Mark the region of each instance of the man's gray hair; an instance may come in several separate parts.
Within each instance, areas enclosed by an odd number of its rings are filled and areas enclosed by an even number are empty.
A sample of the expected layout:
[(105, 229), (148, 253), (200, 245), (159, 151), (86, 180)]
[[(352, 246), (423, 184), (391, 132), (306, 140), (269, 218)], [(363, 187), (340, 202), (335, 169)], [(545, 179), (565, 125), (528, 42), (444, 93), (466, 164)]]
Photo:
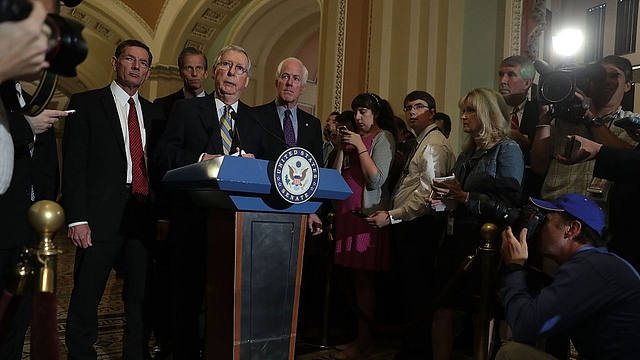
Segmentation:
[(214, 71), (217, 66), (220, 62), (222, 57), (226, 52), (230, 51), (234, 51), (243, 53), (247, 58), (248, 62), (247, 67), (247, 75), (251, 77), (252, 64), (249, 56), (245, 49), (237, 45), (230, 45), (223, 47), (218, 54), (215, 61), (214, 66)]
[(308, 69), (304, 65), (301, 60), (298, 59), (294, 57), (288, 57), (280, 62), (277, 68), (275, 75), (275, 80), (279, 80), (281, 75), (282, 68), (285, 63), (291, 61), (296, 62), (301, 65), (303, 69), (303, 73), (302, 86), (306, 86), (306, 83), (308, 79)]

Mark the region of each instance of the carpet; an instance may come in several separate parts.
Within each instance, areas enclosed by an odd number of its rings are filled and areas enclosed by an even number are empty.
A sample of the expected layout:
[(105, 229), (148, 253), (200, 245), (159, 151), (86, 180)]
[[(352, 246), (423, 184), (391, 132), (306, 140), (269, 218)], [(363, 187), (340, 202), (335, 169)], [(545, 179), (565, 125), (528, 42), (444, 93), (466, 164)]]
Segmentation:
[[(98, 340), (95, 346), (97, 351), (99, 360), (120, 360), (122, 348), (121, 340), (125, 322), (124, 315), (124, 307), (121, 297), (121, 292), (123, 280), (116, 278), (115, 273), (112, 271), (107, 283), (103, 297), (98, 310), (99, 321), (98, 326), (99, 331)], [(65, 235), (66, 231), (58, 233), (54, 240), (55, 246), (63, 252), (58, 256), (56, 289), (57, 305), (57, 327), (60, 344), (61, 359), (67, 359), (67, 351), (64, 342), (68, 304), (73, 286), (73, 267), (75, 255), (75, 246)], [(31, 337), (29, 328), (24, 344), (22, 358), (26, 360), (30, 358)]]

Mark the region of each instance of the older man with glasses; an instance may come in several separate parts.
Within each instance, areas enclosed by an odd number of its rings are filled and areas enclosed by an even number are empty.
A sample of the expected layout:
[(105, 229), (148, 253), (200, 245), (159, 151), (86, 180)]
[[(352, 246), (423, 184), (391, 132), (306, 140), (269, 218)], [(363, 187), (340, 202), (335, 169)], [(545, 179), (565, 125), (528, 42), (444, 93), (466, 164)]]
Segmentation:
[[(214, 93), (205, 97), (188, 99), (177, 102), (168, 121), (167, 127), (160, 139), (154, 159), (161, 172), (222, 156), (240, 152), (246, 157), (263, 158), (265, 153), (263, 130), (251, 120), (253, 109), (239, 100), (242, 92), (248, 85), (251, 73), (251, 62), (247, 53), (241, 46), (231, 45), (222, 49), (214, 62), (212, 70), (215, 87)], [(205, 293), (206, 275), (206, 209), (193, 204), (187, 193), (175, 191), (170, 211), (171, 225), (168, 241), (172, 289), (171, 294), (171, 321), (174, 359), (197, 359), (203, 344), (200, 339), (198, 323)]]

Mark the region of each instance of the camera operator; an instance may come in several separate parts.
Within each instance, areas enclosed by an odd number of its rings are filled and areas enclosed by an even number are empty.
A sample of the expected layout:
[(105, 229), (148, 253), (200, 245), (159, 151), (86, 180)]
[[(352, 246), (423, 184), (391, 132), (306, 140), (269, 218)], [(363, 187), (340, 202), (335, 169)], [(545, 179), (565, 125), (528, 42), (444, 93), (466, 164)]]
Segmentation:
[[(11, 127), (9, 140), (0, 139), (0, 155), (10, 155), (12, 168), (2, 167), (2, 178), (6, 171), (10, 180), (8, 188), (3, 188), (0, 198), (0, 224), (6, 235), (0, 242), (0, 289), (5, 289), (12, 293), (16, 289), (9, 285), (13, 282), (12, 275), (21, 259), (22, 250), (26, 247), (31, 248), (37, 244), (37, 235), (28, 224), (26, 215), (29, 208), (34, 202), (41, 200), (56, 200), (59, 188), (59, 177), (57, 149), (53, 124), (66, 115), (63, 111), (46, 109), (36, 116), (27, 116), (15, 110), (5, 114), (1, 109), (0, 114), (1, 120)], [(20, 21), (0, 20), (0, 81), (9, 93), (15, 97), (17, 105), (23, 108), (32, 97), (22, 90), (19, 79), (30, 80), (50, 64), (44, 60), (48, 48), (47, 41), (51, 34), (51, 29), (43, 23), (47, 12), (57, 13), (62, 2), (51, 0), (36, 1), (29, 3), (25, 0), (0, 0), (0, 8), (4, 11), (9, 7), (13, 12), (21, 2), (29, 6), (31, 12), (23, 14), (27, 17)], [(14, 313), (3, 317), (6, 337), (0, 348), (0, 359), (21, 359), (25, 336), (31, 320), (32, 306), (32, 291), (28, 287), (21, 297), (12, 298), (20, 301)], [(3, 13), (1, 18), (6, 20), (7, 13)], [(13, 104), (7, 102), (7, 107), (11, 108)], [(5, 106), (0, 101), (0, 109)]]
[(640, 351), (640, 276), (627, 262), (606, 250), (607, 231), (604, 220), (604, 214), (595, 202), (580, 194), (565, 194), (550, 202), (534, 199), (530, 201), (546, 212), (546, 219), (539, 228), (539, 245), (541, 252), (559, 265), (552, 284), (535, 296), (528, 287), (524, 265), (528, 257), (527, 230), (522, 230), (517, 240), (509, 227), (503, 231), (501, 251), (506, 267), (500, 293), (507, 321), (512, 329), (514, 341), (502, 346), (495, 359), (555, 359), (550, 355), (537, 349), (529, 344), (554, 334), (562, 333), (570, 337), (581, 359), (636, 359)]
[[(541, 175), (547, 173), (540, 194), (543, 199), (553, 199), (565, 193), (580, 193), (588, 196), (588, 189), (592, 181), (593, 163), (584, 163), (571, 167), (554, 160), (554, 155), (562, 153), (566, 143), (566, 134), (578, 134), (606, 145), (624, 148), (631, 148), (637, 144), (622, 129), (612, 126), (614, 120), (624, 117), (632, 116), (632, 112), (624, 111), (620, 105), (625, 92), (630, 90), (632, 78), (632, 70), (631, 63), (626, 58), (610, 55), (595, 63), (602, 66), (606, 71), (606, 79), (599, 81), (591, 81), (589, 86), (590, 104), (583, 117), (570, 120), (562, 119), (557, 119), (552, 122), (548, 106), (544, 106), (537, 127), (531, 151), (531, 163), (533, 171)], [(596, 198), (607, 211), (606, 203), (608, 195), (605, 191)], [(586, 97), (584, 92), (578, 89), (576, 96), (580, 101)]]
[[(47, 48), (47, 35), (48, 27), (44, 25), (46, 11), (42, 4), (36, 2), (28, 18), (17, 22), (8, 21), (0, 22), (0, 83), (12, 79), (17, 79), (35, 75), (43, 69), (48, 67), (48, 62), (44, 61)], [(12, 177), (14, 152), (12, 139), (9, 133), (9, 125), (4, 105), (0, 101), (0, 194), (4, 194), (9, 186)]]

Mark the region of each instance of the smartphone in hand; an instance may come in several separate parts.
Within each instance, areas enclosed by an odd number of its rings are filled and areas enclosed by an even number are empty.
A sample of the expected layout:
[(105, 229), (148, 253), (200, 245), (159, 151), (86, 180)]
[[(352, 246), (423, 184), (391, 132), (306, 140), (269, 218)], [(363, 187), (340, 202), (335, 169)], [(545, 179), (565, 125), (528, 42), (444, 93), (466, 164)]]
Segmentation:
[(455, 177), (454, 175), (450, 175), (452, 176), (438, 177), (434, 178), (435, 182), (436, 181), (447, 183), (454, 183), (455, 181)]
[(563, 156), (567, 159), (571, 158), (573, 156), (574, 152), (574, 146), (576, 142), (575, 136), (571, 136), (570, 138), (566, 140)]
[(350, 210), (350, 212), (364, 219), (368, 218), (370, 216), (360, 211), (356, 210)]

